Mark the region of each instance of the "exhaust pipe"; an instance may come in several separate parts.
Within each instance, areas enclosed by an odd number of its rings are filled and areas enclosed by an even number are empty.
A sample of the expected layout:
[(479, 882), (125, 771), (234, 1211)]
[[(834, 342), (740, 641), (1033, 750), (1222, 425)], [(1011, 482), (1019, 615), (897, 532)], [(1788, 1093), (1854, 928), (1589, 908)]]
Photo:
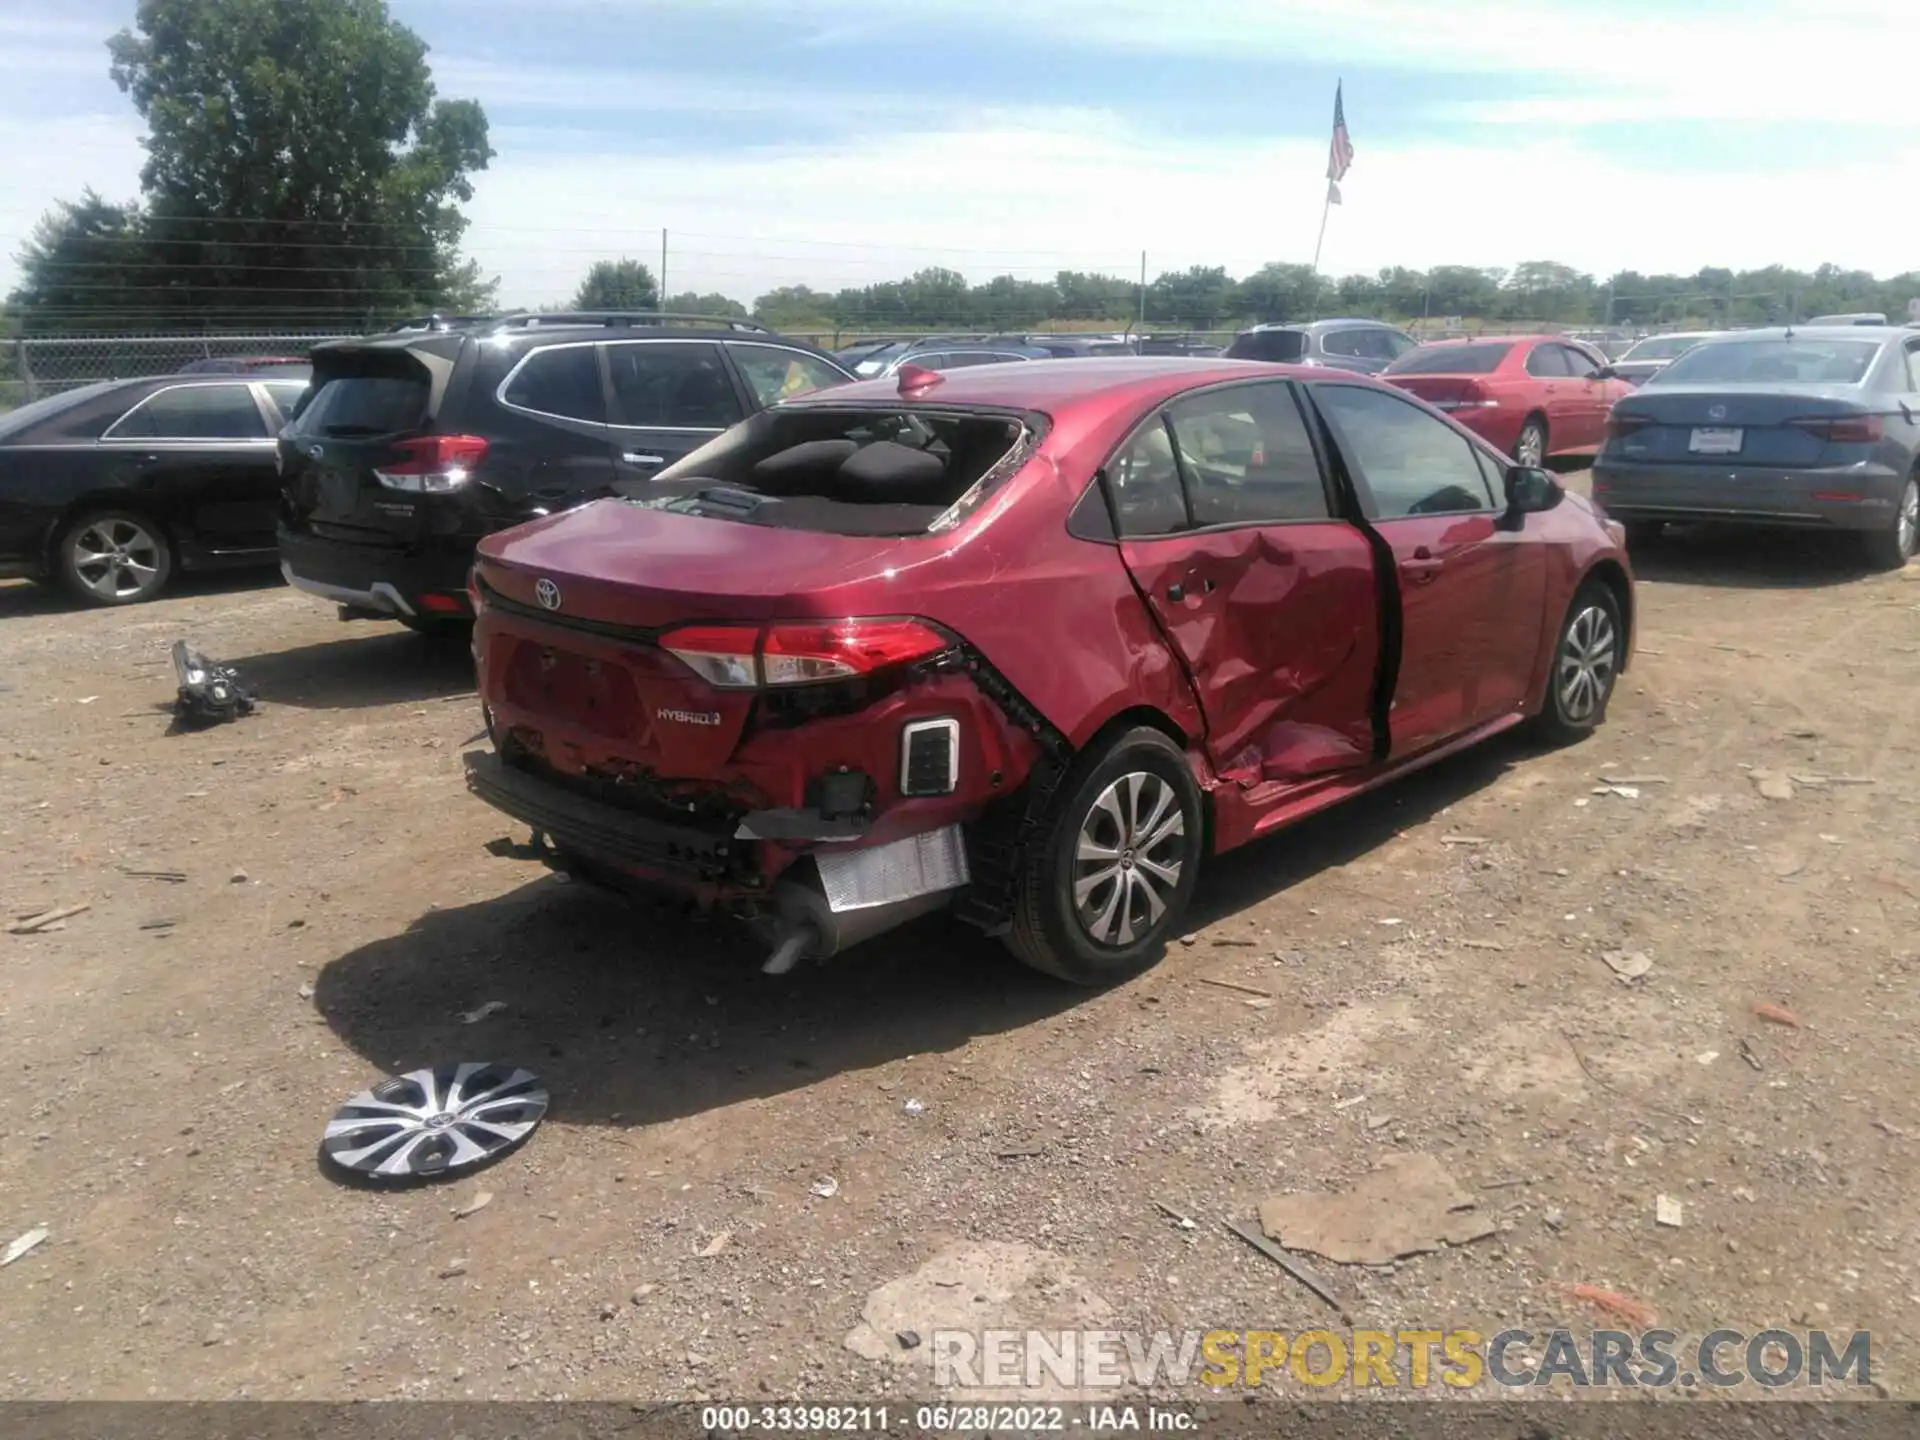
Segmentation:
[(902, 900), (835, 912), (819, 888), (797, 881), (782, 881), (774, 890), (775, 911), (772, 926), (772, 951), (762, 967), (762, 974), (785, 975), (803, 959), (824, 959), (945, 906), (952, 900), (953, 890), (940, 890)]

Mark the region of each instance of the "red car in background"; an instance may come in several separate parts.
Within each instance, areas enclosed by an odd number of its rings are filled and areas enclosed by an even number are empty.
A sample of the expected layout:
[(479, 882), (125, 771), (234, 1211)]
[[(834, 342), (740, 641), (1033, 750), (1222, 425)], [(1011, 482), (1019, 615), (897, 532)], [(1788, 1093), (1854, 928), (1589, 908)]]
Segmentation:
[(1381, 378), (1415, 395), (1448, 414), (1524, 466), (1540, 466), (1549, 456), (1595, 454), (1605, 439), (1605, 423), (1614, 401), (1632, 392), (1634, 386), (1611, 376), (1605, 356), (1583, 342), (1556, 336), (1539, 335), (1436, 342), (1403, 355), (1381, 373)]
[(1525, 721), (1558, 742), (1597, 728), (1629, 652), (1634, 588), (1618, 528), (1540, 469), (1513, 466), (1478, 438), (1376, 379), (1319, 368), (1176, 358), (1095, 358), (996, 365), (857, 383), (772, 405), (616, 499), (605, 499), (484, 538), (471, 576), (475, 657), (490, 747), (465, 756), (469, 789), (550, 841), (549, 864), (616, 888), (666, 888), (759, 924), (773, 974), (940, 909), (1002, 937), (1028, 964), (1077, 983), (1111, 984), (1152, 964), (1192, 896), (1204, 860)]

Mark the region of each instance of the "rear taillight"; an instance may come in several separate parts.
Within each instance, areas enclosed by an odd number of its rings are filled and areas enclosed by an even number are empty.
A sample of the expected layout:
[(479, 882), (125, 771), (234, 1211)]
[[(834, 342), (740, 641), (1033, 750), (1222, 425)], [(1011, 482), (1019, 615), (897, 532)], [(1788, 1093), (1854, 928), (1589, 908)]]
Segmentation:
[(1881, 418), (1875, 414), (1850, 416), (1797, 418), (1786, 422), (1791, 426), (1807, 432), (1831, 444), (1860, 443), (1873, 443), (1879, 441), (1884, 433)]
[(1450, 412), (1454, 411), (1498, 407), (1499, 401), (1491, 397), (1477, 383), (1467, 382), (1455, 398), (1431, 402), (1436, 408)]
[(663, 636), (660, 644), (717, 689), (742, 689), (796, 685), (854, 678), (932, 657), (952, 647), (952, 639), (917, 619), (859, 619), (824, 622), (798, 622), (759, 627), (721, 625), (680, 627)]
[(1649, 425), (1651, 421), (1643, 417), (1630, 415), (1623, 415), (1616, 412), (1609, 414), (1604, 433), (1608, 440), (1620, 439), (1635, 433)]
[(417, 493), (447, 493), (463, 487), (488, 450), (488, 441), (482, 437), (467, 435), (434, 435), (402, 439), (392, 446), (398, 457), (373, 471), (380, 484), (392, 489)]

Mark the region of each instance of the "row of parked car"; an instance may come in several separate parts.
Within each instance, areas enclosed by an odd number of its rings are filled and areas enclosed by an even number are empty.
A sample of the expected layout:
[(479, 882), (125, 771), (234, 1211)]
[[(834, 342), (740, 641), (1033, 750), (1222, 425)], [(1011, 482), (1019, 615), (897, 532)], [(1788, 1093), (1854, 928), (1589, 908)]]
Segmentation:
[[(340, 605), (344, 616), (388, 616), (419, 630), (459, 629), (471, 621), (465, 577), (481, 535), (648, 482), (689, 453), (776, 400), (849, 381), (1013, 363), (1122, 359), (1155, 347), (1128, 335), (949, 335), (873, 342), (831, 354), (738, 319), (586, 313), (411, 322), (385, 334), (319, 346), (310, 357), (260, 356), (199, 361), (172, 375), (86, 386), (0, 416), (0, 572), (56, 581), (89, 604), (131, 604), (159, 594), (175, 571), (278, 561), (290, 583)], [(1220, 358), (1375, 375), (1438, 409), (1522, 465), (1596, 454), (1595, 492), (1641, 535), (1673, 520), (1730, 519), (1861, 529), (1879, 563), (1895, 564), (1914, 550), (1906, 479), (1916, 448), (1920, 340), (1874, 316), (1836, 316), (1792, 330), (1649, 336), (1612, 361), (1586, 341), (1559, 335), (1480, 337), (1423, 344), (1391, 325), (1356, 318), (1253, 327), (1236, 337)]]
[[(0, 423), (0, 536), (14, 560), (109, 605), (153, 594), (176, 557), (275, 553), (290, 581), (356, 615), (389, 615), (419, 629), (469, 630), (488, 745), (464, 757), (468, 789), (536, 832), (551, 866), (614, 889), (665, 890), (730, 911), (759, 929), (774, 973), (938, 910), (975, 924), (1048, 973), (1095, 985), (1153, 963), (1211, 857), (1515, 726), (1567, 743), (1597, 728), (1631, 652), (1635, 605), (1627, 525), (1706, 517), (1861, 530), (1889, 564), (1912, 554), (1920, 474), (1920, 330), (1832, 325), (1706, 337), (1634, 389), (1582, 342), (1544, 335), (1405, 346), (1373, 321), (1253, 329), (1220, 358), (1093, 354), (966, 363), (954, 336), (841, 359), (742, 322), (570, 315), (427, 323), (314, 349), (310, 376), (193, 374), (107, 385), (31, 405)], [(1567, 491), (1543, 465), (1548, 454), (1597, 449), (1593, 499)]]

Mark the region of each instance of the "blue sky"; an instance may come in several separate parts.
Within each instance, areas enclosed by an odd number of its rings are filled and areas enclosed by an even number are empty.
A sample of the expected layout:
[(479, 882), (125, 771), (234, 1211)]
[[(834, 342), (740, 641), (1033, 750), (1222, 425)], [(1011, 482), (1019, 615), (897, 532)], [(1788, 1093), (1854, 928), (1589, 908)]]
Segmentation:
[[(1832, 262), (1890, 273), (1920, 265), (1920, 112), (1898, 84), (1864, 77), (1861, 58), (1902, 52), (1914, 30), (1911, 0), (1041, 0), (390, 0), (395, 14), (427, 39), (441, 92), (483, 101), (500, 155), (479, 182), (469, 246), (515, 304), (563, 299), (591, 258), (626, 253), (657, 261), (661, 227), (670, 230), (668, 284), (749, 298), (777, 283), (837, 287), (944, 263), (978, 278), (1079, 268), (1134, 273), (1145, 249), (1151, 269), (1312, 258), (1334, 86), (1342, 78), (1356, 160), (1328, 229), (1323, 263), (1331, 271), (1554, 258), (1596, 272)], [(89, 184), (116, 198), (137, 191), (139, 121), (106, 75), (105, 37), (132, 18), (133, 0), (3, 0), (0, 40), (0, 286), (12, 283), (11, 253), (51, 201)]]

